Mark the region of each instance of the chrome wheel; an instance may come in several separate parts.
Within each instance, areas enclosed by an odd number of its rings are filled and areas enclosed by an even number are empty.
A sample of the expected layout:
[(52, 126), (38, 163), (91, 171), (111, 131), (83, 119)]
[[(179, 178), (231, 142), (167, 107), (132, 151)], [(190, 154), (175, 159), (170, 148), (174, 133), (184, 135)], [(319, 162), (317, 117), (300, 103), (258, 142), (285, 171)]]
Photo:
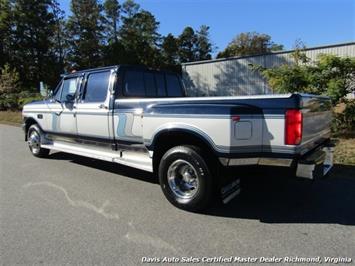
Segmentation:
[(39, 153), (40, 149), (40, 136), (38, 132), (34, 130), (32, 130), (28, 138), (28, 143), (30, 148), (32, 152), (33, 153), (35, 154)]
[(169, 186), (172, 191), (178, 198), (185, 199), (189, 199), (193, 198), (196, 194), (199, 188), (199, 181), (196, 169), (188, 162), (182, 159), (178, 159), (171, 164), (168, 169), (167, 173), (167, 177)]

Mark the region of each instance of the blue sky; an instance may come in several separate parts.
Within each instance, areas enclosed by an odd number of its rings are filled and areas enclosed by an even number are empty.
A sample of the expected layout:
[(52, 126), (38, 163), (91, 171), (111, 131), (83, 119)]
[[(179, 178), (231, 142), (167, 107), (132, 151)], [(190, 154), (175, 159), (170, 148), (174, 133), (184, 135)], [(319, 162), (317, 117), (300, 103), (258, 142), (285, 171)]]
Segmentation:
[[(224, 49), (234, 36), (241, 32), (254, 31), (271, 35), (274, 42), (284, 44), (286, 49), (292, 49), (296, 40), (300, 38), (307, 47), (355, 41), (355, 0), (232, 0), (136, 0), (142, 8), (152, 12), (160, 23), (159, 32), (164, 35), (171, 33), (178, 36), (186, 25), (197, 29), (202, 24), (210, 26), (211, 39), (214, 45), (218, 47), (217, 51)], [(59, 0), (61, 8), (65, 10), (67, 15), (70, 13), (70, 0)]]

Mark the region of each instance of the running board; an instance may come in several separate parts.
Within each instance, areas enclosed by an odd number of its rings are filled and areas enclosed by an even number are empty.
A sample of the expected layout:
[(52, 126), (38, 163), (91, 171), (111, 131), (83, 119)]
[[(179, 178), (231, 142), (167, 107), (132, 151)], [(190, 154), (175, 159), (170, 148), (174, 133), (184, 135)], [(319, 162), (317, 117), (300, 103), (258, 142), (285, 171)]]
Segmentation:
[(148, 153), (128, 151), (116, 151), (112, 152), (108, 151), (104, 151), (101, 149), (89, 148), (82, 145), (73, 144), (73, 143), (68, 144), (64, 143), (53, 142), (52, 144), (42, 144), (41, 147), (47, 149), (59, 151), (73, 154), (87, 157), (107, 161), (117, 163), (153, 173), (152, 161)]

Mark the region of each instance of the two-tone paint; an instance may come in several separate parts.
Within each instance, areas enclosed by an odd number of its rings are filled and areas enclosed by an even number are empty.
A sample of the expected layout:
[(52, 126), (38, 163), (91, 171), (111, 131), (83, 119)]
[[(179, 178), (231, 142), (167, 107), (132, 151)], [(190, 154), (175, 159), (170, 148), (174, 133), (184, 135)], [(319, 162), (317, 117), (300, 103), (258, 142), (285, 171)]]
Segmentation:
[[(85, 155), (90, 149), (94, 152), (103, 152), (101, 157), (110, 158), (114, 161), (125, 163), (125, 155), (140, 168), (144, 170), (153, 171), (153, 156), (161, 135), (176, 132), (193, 135), (208, 145), (224, 165), (255, 164), (271, 161), (266, 159), (281, 159), (273, 162), (275, 165), (284, 163), (289, 166), (293, 159), (301, 157), (330, 136), (329, 124), (331, 115), (328, 98), (308, 95), (293, 94), (228, 97), (216, 97), (194, 98), (185, 97), (171, 98), (135, 98), (131, 99), (123, 97), (120, 73), (121, 66), (114, 67), (78, 72), (63, 78), (76, 78), (77, 84), (75, 99), (73, 103), (59, 103), (52, 99), (32, 103), (24, 106), (23, 113), (25, 128), (31, 123), (37, 123), (44, 133), (47, 147), (56, 143), (58, 150), (66, 151), (65, 145), (76, 145), (77, 154)], [(111, 71), (110, 80), (105, 101), (98, 103), (84, 103), (81, 98), (87, 75), (96, 71)], [(285, 112), (289, 109), (301, 109), (304, 116), (303, 139), (300, 145), (284, 145)], [(142, 154), (146, 155), (145, 160), (149, 166), (139, 167), (139, 161)]]

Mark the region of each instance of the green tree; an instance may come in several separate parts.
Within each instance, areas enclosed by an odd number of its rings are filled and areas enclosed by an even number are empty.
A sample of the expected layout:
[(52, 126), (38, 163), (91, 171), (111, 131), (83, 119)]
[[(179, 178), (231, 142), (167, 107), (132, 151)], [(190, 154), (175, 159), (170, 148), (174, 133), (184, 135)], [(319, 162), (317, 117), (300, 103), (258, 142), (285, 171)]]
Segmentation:
[(178, 52), (179, 58), (181, 63), (187, 62), (191, 62), (196, 60), (196, 49), (197, 37), (192, 27), (186, 27), (180, 35), (179, 34), (178, 41)]
[(118, 1), (116, 0), (105, 0), (105, 1), (103, 5), (104, 8), (108, 34), (108, 44), (113, 43), (118, 41), (118, 27), (120, 16), (120, 6)]
[(211, 54), (213, 49), (210, 39), (209, 34), (209, 27), (206, 25), (202, 25), (198, 31), (197, 30), (196, 45), (196, 52), (197, 54), (196, 59), (199, 60), (208, 60), (212, 58)]
[(13, 24), (11, 30), (12, 39), (11, 46), (11, 57), (10, 62), (12, 67), (14, 67), (19, 71), (22, 82), (29, 88), (37, 87), (40, 80), (48, 82), (47, 69), (52, 66), (53, 62), (50, 53), (52, 43), (51, 40), (53, 36), (55, 23), (54, 16), (50, 9), (52, 2), (51, 0), (18, 0), (13, 3), (12, 20)]
[(61, 10), (59, 5), (57, 1), (53, 1), (50, 7), (52, 11), (54, 19), (55, 24), (54, 25), (54, 32), (52, 40), (52, 50), (58, 63), (59, 63), (63, 68), (65, 59), (68, 46), (67, 42), (68, 38), (66, 30), (65, 19), (65, 14), (63, 10)]
[(174, 65), (178, 64), (178, 39), (174, 37), (170, 32), (168, 35), (163, 38), (162, 47), (161, 45), (162, 50), (162, 54), (164, 63), (167, 65)]
[(100, 66), (103, 62), (103, 53), (102, 48), (104, 40), (104, 24), (102, 12), (102, 6), (95, 0), (72, 0), (71, 5), (71, 11), (72, 13), (68, 20), (67, 24), (68, 32), (71, 37), (70, 43), (69, 58), (68, 58), (73, 68), (87, 68)]
[(254, 32), (247, 32), (245, 33), (241, 33), (234, 38), (225, 49), (225, 50), (217, 54), (217, 58), (237, 56), (253, 55), (258, 54), (268, 53), (275, 50), (283, 50), (283, 45), (276, 44), (271, 41), (271, 36)]
[(53, 36), (51, 38), (50, 56), (53, 63), (47, 70), (47, 75), (49, 79), (47, 84), (54, 87), (58, 81), (60, 73), (63, 73), (67, 63), (66, 60), (69, 47), (69, 43), (68, 42), (69, 38), (66, 27), (65, 14), (61, 9), (57, 1), (53, 0), (51, 4), (50, 9), (53, 14), (54, 20)]
[(143, 10), (134, 14), (130, 11), (126, 14), (130, 14), (122, 18), (123, 23), (120, 30), (120, 39), (126, 53), (123, 59), (123, 63), (137, 64), (148, 65), (146, 66), (157, 67), (159, 64), (159, 52), (158, 50), (161, 37), (158, 31), (159, 22), (157, 22), (154, 16), (148, 11)]
[(124, 12), (126, 16), (124, 17), (128, 18), (132, 18), (135, 14), (139, 12), (140, 8), (140, 5), (136, 3), (132, 0), (127, 0), (123, 3), (122, 8), (123, 14)]
[(11, 13), (10, 1), (8, 0), (0, 0), (0, 67), (4, 65), (9, 59), (9, 55), (11, 44), (11, 29), (12, 27), (11, 20), (12, 22)]

